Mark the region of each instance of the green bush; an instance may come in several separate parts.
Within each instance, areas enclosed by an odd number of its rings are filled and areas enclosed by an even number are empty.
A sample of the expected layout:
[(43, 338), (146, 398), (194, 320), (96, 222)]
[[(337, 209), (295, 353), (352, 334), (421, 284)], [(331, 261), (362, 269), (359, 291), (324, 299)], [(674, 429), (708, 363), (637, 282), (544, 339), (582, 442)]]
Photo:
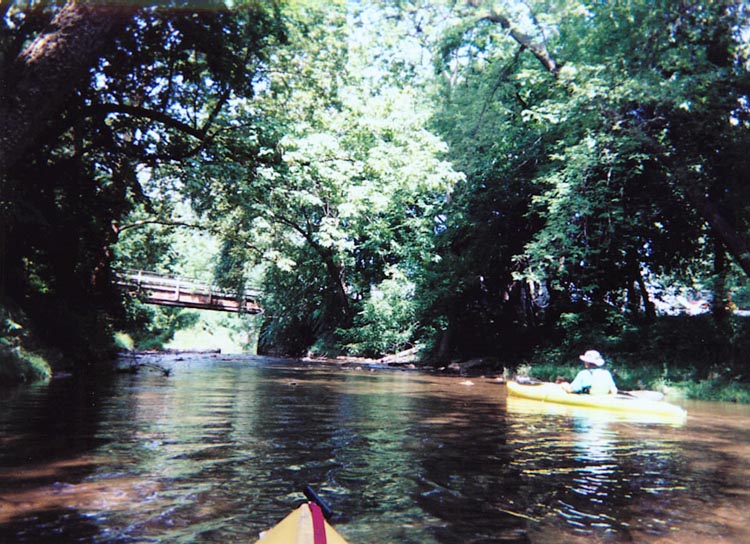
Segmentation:
[(38, 354), (32, 352), (26, 347), (33, 342), (27, 326), (27, 319), (24, 313), (17, 309), (13, 310), (3, 305), (0, 308), (0, 384), (7, 384), (34, 381), (48, 379), (51, 375), (51, 368), (46, 359)]
[(130, 351), (134, 349), (134, 342), (132, 338), (129, 334), (122, 332), (117, 332), (114, 336), (114, 341), (117, 348), (121, 350), (125, 350)]
[(21, 348), (8, 348), (4, 347), (0, 349), (0, 383), (6, 384), (37, 381), (49, 379), (51, 375), (51, 368), (47, 361), (39, 355), (28, 352)]
[(538, 379), (551, 381), (560, 376), (570, 380), (582, 368), (578, 360), (578, 355), (588, 349), (597, 349), (603, 354), (619, 388), (625, 390), (649, 389), (665, 391), (677, 387), (687, 398), (741, 402), (750, 402), (750, 366), (746, 362), (746, 355), (750, 350), (750, 319), (732, 315), (724, 322), (718, 322), (709, 314), (694, 316), (661, 316), (653, 322), (633, 324), (619, 316), (608, 315), (598, 320), (579, 314), (564, 314), (559, 321), (561, 337), (536, 350), (527, 365), (515, 369)]
[(353, 328), (337, 331), (346, 344), (345, 348), (349, 354), (370, 357), (376, 357), (386, 354), (393, 354), (408, 348), (415, 332), (416, 314), (414, 299), (414, 285), (397, 269), (393, 268), (389, 272), (390, 276), (371, 291), (369, 298), (364, 302), (362, 310), (355, 318)]
[(745, 383), (731, 382), (722, 378), (716, 378), (697, 381), (689, 381), (677, 383), (676, 386), (683, 391), (685, 396), (692, 399), (730, 402), (746, 404), (750, 404), (750, 384)]

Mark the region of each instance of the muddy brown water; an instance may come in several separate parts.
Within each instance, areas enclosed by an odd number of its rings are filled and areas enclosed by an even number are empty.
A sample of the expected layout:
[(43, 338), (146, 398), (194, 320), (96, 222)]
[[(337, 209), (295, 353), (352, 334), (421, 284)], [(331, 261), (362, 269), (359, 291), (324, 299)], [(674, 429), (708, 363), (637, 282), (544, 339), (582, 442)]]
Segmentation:
[(104, 386), (84, 387), (74, 379), (57, 379), (48, 384), (0, 390), (0, 543), (248, 543), (302, 500), (299, 488), (310, 483), (336, 512), (335, 527), (351, 543), (535, 543), (648, 542), (659, 543), (750, 542), (750, 407), (719, 403), (682, 403), (690, 412), (685, 422), (640, 421), (593, 411), (571, 412), (507, 399), (505, 386), (489, 379), (444, 377), (421, 372), (319, 365), (260, 357), (163, 357), (156, 361), (173, 369), (169, 377), (153, 371), (120, 376)]

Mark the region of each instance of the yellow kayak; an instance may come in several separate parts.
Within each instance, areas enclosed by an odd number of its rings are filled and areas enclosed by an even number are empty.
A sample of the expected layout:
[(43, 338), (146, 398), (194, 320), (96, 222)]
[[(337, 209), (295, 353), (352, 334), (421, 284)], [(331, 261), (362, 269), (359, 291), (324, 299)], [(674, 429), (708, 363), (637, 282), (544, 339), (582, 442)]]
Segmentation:
[(276, 525), (262, 534), (255, 544), (348, 544), (325, 519), (319, 506), (311, 501), (302, 505), (288, 515)]
[(682, 418), (686, 417), (686, 411), (681, 407), (662, 401), (646, 399), (624, 394), (597, 396), (593, 395), (568, 393), (557, 383), (521, 384), (510, 380), (507, 385), (509, 395), (546, 402), (565, 405), (586, 407), (629, 414), (642, 414), (661, 417), (674, 418)]

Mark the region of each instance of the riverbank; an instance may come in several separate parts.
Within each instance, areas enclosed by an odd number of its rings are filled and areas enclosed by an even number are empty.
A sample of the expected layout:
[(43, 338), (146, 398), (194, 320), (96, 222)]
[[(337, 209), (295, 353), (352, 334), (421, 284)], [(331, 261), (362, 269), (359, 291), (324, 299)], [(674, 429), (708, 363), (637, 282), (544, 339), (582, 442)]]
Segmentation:
[[(672, 398), (679, 398), (695, 400), (730, 402), (741, 404), (750, 404), (750, 384), (715, 372), (705, 377), (695, 377), (691, 376), (695, 369), (682, 368), (665, 362), (658, 364), (637, 363), (625, 355), (612, 354), (607, 366), (612, 373), (618, 388), (624, 390), (648, 390), (659, 391)], [(575, 361), (569, 363), (539, 362), (519, 365), (514, 372), (544, 381), (555, 381), (559, 376), (571, 381), (582, 367)]]
[[(557, 363), (539, 360), (534, 363), (523, 363), (503, 362), (496, 358), (488, 357), (452, 362), (441, 365), (426, 364), (419, 359), (419, 353), (414, 349), (378, 358), (346, 357), (304, 357), (298, 360), (306, 364), (334, 365), (342, 367), (376, 371), (384, 369), (428, 372), (434, 374), (472, 378), (481, 377), (492, 378), (524, 375), (544, 381), (553, 381), (560, 376), (571, 381), (582, 367), (574, 361)], [(634, 363), (633, 359), (621, 354), (614, 354), (609, 366), (620, 390), (652, 390), (661, 392), (673, 399), (677, 398), (750, 404), (750, 384), (730, 381), (717, 375), (701, 379), (690, 379), (686, 369), (671, 369), (666, 363), (660, 366)], [(120, 370), (132, 367), (135, 372), (140, 364), (152, 368), (150, 363), (167, 357), (170, 362), (179, 362), (198, 357), (208, 357), (226, 360), (252, 354), (223, 353), (217, 349), (190, 350), (134, 351), (121, 354)]]
[(33, 335), (29, 331), (28, 320), (23, 312), (16, 308), (9, 307), (5, 302), (0, 302), (0, 324), (2, 328), (0, 332), (0, 384), (9, 385), (33, 382), (48, 379), (52, 373), (51, 365), (47, 358), (31, 347), (35, 344)]
[[(680, 368), (666, 363), (654, 364), (637, 363), (633, 357), (622, 354), (609, 354), (610, 368), (620, 389), (627, 390), (651, 390), (663, 392), (671, 398), (729, 402), (741, 404), (750, 404), (750, 384), (738, 380), (733, 381), (716, 373), (703, 378), (690, 378), (690, 369)], [(544, 381), (555, 381), (559, 376), (571, 380), (580, 369), (574, 358), (569, 362), (551, 362), (539, 356), (535, 362), (516, 364), (488, 357), (453, 362), (438, 366), (421, 363), (417, 350), (409, 350), (375, 359), (351, 357), (320, 358), (316, 357), (306, 357), (299, 360), (311, 364), (329, 364), (352, 368), (407, 370), (422, 371), (439, 374), (470, 377), (488, 377), (524, 375)], [(6, 348), (0, 348), (0, 383), (8, 385), (46, 380), (52, 376), (52, 371), (47, 361), (42, 357), (19, 348)], [(117, 368), (118, 372), (136, 372), (142, 368), (163, 371), (152, 363), (166, 357), (172, 362), (177, 363), (197, 357), (208, 357), (226, 359), (236, 358), (251, 354), (224, 353), (219, 349), (175, 349), (120, 352)]]
[[(645, 390), (658, 391), (673, 399), (685, 399), (750, 404), (750, 383), (735, 381), (715, 373), (704, 378), (692, 378), (697, 369), (683, 367), (663, 361), (658, 364), (645, 363), (647, 355), (635, 356), (631, 353), (612, 353), (610, 367), (619, 388), (623, 390)], [(574, 356), (571, 362), (549, 362), (545, 354), (537, 354), (534, 363), (503, 362), (493, 357), (485, 357), (447, 363), (442, 365), (429, 365), (422, 362), (416, 349), (375, 359), (348, 357), (324, 358), (306, 357), (303, 361), (325, 364), (335, 364), (375, 369), (384, 367), (408, 370), (419, 370), (448, 375), (471, 377), (505, 378), (517, 375), (522, 375), (544, 381), (554, 381), (561, 376), (571, 382), (581, 368)], [(558, 361), (566, 360), (559, 356)]]
[[(647, 390), (658, 391), (674, 399), (685, 399), (750, 404), (750, 384), (715, 372), (703, 378), (694, 377), (698, 369), (664, 361), (649, 363), (648, 354), (612, 353), (610, 368), (620, 390)], [(505, 378), (516, 375), (524, 375), (544, 381), (554, 381), (561, 376), (571, 382), (581, 368), (574, 356), (571, 362), (549, 362), (544, 355), (537, 354), (534, 363), (503, 362), (498, 358), (484, 357), (452, 362), (441, 365), (429, 365), (422, 362), (416, 349), (374, 359), (346, 357), (328, 358), (307, 358), (303, 360), (330, 364), (355, 365), (373, 368), (384, 367), (426, 371), (448, 375), (471, 377)], [(557, 361), (565, 361), (560, 356)]]
[(0, 349), (0, 383), (9, 385), (21, 383), (29, 383), (48, 379), (52, 376), (52, 371), (50, 366), (46, 359), (39, 355), (28, 352), (22, 348), (18, 347), (9, 348), (4, 347)]

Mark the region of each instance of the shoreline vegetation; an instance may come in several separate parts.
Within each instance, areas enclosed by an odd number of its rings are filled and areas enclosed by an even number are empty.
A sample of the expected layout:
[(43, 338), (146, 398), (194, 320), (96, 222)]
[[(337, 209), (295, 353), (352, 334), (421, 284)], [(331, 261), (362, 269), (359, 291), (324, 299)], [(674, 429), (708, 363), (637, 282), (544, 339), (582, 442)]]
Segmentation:
[(52, 370), (50, 365), (45, 358), (37, 354), (31, 353), (19, 347), (14, 347), (10, 348), (4, 347), (0, 350), (0, 384), (7, 384), (31, 383), (50, 379), (52, 375)]
[[(619, 388), (623, 390), (655, 390), (673, 398), (728, 402), (750, 404), (750, 384), (745, 376), (731, 371), (738, 366), (729, 364), (729, 359), (743, 352), (745, 333), (749, 323), (745, 318), (734, 322), (737, 332), (729, 346), (716, 334), (711, 334), (711, 316), (696, 316), (676, 321), (664, 320), (653, 326), (609, 336), (590, 328), (580, 329), (586, 333), (550, 339), (546, 346), (539, 346), (525, 355), (469, 357), (457, 357), (448, 362), (425, 361), (422, 351), (415, 347), (377, 358), (311, 353), (304, 357), (287, 357), (305, 363), (336, 364), (347, 368), (417, 370), (457, 376), (498, 378), (508, 379), (519, 374), (543, 381), (555, 381), (559, 376), (571, 381), (580, 368), (577, 355), (590, 346), (598, 348), (603, 354)], [(39, 342), (27, 327), (23, 314), (17, 314), (13, 320), (9, 311), (5, 317), (6, 327), (14, 330), (0, 350), (0, 386), (38, 382), (71, 374), (60, 355), (38, 349)], [(136, 372), (143, 368), (169, 373), (159, 362), (160, 358), (171, 355), (177, 361), (197, 355), (226, 358), (237, 355), (213, 346), (203, 348), (188, 344), (167, 345), (157, 349), (139, 349), (120, 335), (115, 335), (116, 351), (112, 352), (113, 370), (119, 372)]]
[[(524, 363), (515, 366), (492, 357), (481, 357), (437, 366), (420, 361), (417, 350), (412, 349), (378, 358), (350, 357), (319, 357), (311, 356), (295, 359), (306, 363), (338, 365), (349, 368), (429, 371), (451, 376), (497, 378), (508, 379), (514, 376), (526, 376), (543, 381), (555, 381), (557, 377), (573, 378), (581, 367), (574, 362), (548, 362)], [(686, 399), (750, 404), (750, 384), (731, 381), (717, 374), (697, 379), (675, 372), (671, 379), (667, 362), (661, 366), (636, 365), (614, 355), (614, 361), (620, 361), (608, 365), (614, 376), (618, 387), (623, 390), (649, 390), (658, 391), (673, 399)], [(18, 348), (11, 350), (4, 348), (0, 354), (0, 382), (4, 385), (17, 385), (49, 380), (58, 375), (67, 375), (66, 372), (55, 373), (44, 357)], [(224, 354), (218, 349), (193, 349), (136, 350), (120, 351), (116, 367), (119, 372), (136, 372), (142, 368), (160, 371), (168, 376), (170, 371), (157, 363), (149, 361), (149, 357), (160, 358), (170, 355), (178, 362), (192, 356), (211, 356), (229, 358), (243, 354)]]
[[(375, 371), (380, 370), (425, 371), (451, 376), (497, 379), (501, 381), (517, 376), (526, 376), (543, 381), (554, 381), (558, 377), (573, 378), (580, 368), (574, 361), (554, 363), (550, 362), (525, 363), (514, 366), (492, 357), (481, 357), (437, 366), (420, 361), (417, 350), (411, 349), (379, 358), (349, 357), (317, 357), (311, 356), (294, 359), (305, 363), (337, 365), (346, 368)], [(718, 375), (714, 375), (699, 379), (686, 377), (677, 372), (670, 379), (667, 363), (660, 367), (634, 364), (614, 355), (615, 363), (608, 365), (615, 377), (618, 387), (623, 390), (649, 390), (661, 392), (671, 399), (686, 399), (750, 404), (750, 384), (730, 381)], [(192, 349), (137, 350), (121, 351), (118, 356), (117, 372), (133, 373), (143, 370), (160, 372), (167, 376), (171, 375), (169, 369), (159, 364), (159, 360), (167, 356), (174, 356), (174, 362), (180, 362), (196, 356), (210, 356), (225, 359), (244, 355), (224, 353), (217, 349)], [(17, 384), (48, 380), (57, 375), (67, 375), (67, 373), (53, 373), (42, 358), (33, 355), (25, 362), (28, 368), (23, 369), (24, 359), (19, 357), (11, 366), (3, 357), (0, 369), (3, 384)]]

